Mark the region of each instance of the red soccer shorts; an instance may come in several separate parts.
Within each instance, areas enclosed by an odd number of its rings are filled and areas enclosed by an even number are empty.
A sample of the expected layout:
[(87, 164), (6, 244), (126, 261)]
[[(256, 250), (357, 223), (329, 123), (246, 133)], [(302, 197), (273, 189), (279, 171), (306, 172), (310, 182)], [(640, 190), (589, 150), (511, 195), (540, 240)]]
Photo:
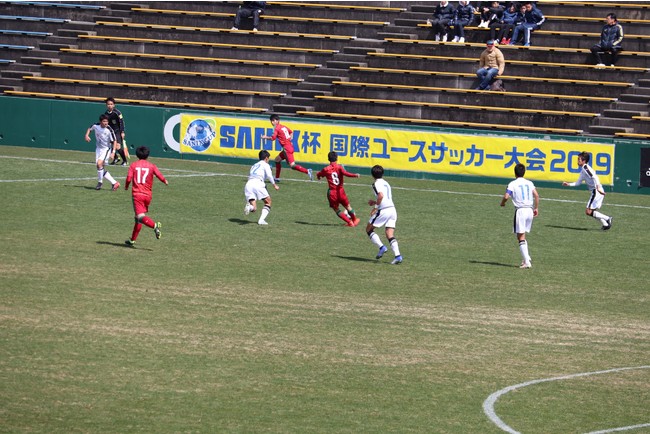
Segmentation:
[(349, 200), (344, 189), (332, 189), (328, 191), (328, 200), (331, 208), (336, 209), (341, 205), (347, 208), (349, 205)]
[(137, 216), (141, 214), (147, 214), (148, 210), (152, 197), (145, 195), (134, 195), (132, 199), (133, 199), (133, 204), (135, 215)]

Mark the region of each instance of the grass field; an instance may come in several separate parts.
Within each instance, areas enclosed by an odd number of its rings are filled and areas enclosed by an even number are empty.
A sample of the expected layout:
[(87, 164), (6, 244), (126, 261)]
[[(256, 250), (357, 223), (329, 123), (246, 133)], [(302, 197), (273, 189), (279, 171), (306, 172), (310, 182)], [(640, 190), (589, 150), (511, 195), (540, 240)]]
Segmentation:
[[(268, 228), (256, 225), (256, 215), (243, 216), (243, 187), (249, 166), (173, 160), (152, 159), (169, 179), (169, 186), (155, 185), (150, 215), (164, 226), (161, 240), (144, 227), (135, 250), (124, 246), (133, 222), (130, 192), (95, 191), (94, 153), (45, 150), (0, 146), (0, 331), (0, 432), (340, 432), (498, 433), (495, 415), (513, 430), (528, 433), (582, 433), (626, 427), (633, 433), (650, 432), (650, 260), (650, 197), (608, 193), (603, 211), (614, 216), (614, 228), (606, 232), (583, 212), (588, 193), (583, 189), (541, 189), (540, 213), (528, 238), (533, 264), (532, 270), (519, 270), (520, 255), (511, 227), (513, 209), (498, 207), (505, 186), (389, 178), (399, 215), (396, 234), (405, 260), (400, 266), (390, 266), (391, 252), (378, 262), (363, 227), (345, 228), (326, 204), (326, 183), (307, 182), (304, 175), (285, 170), (280, 191), (274, 193)], [(345, 182), (351, 202), (365, 222), (372, 196), (370, 176)], [(490, 418), (482, 406), (490, 395), (509, 386), (562, 376), (567, 378), (531, 384), (500, 396)], [(127, 170), (117, 166), (112, 172), (123, 183)]]

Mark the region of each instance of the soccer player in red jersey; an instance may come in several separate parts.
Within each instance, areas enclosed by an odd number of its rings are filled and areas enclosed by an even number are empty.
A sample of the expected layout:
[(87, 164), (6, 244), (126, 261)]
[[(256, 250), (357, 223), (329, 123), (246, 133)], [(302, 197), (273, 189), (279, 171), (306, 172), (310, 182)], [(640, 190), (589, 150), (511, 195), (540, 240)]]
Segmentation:
[(136, 151), (136, 155), (139, 160), (131, 165), (129, 169), (125, 184), (125, 189), (128, 190), (131, 182), (133, 182), (132, 195), (134, 211), (135, 211), (135, 222), (131, 238), (124, 243), (134, 248), (135, 243), (143, 224), (153, 229), (158, 240), (161, 236), (161, 222), (155, 223), (150, 217), (146, 216), (152, 197), (153, 176), (155, 176), (167, 186), (168, 182), (160, 172), (156, 165), (148, 161), (149, 153), (149, 148), (145, 146), (139, 146)]
[[(338, 157), (336, 151), (328, 152), (328, 158), (330, 164), (317, 173), (317, 179), (326, 178), (328, 182), (328, 199), (330, 206), (339, 217), (346, 222), (346, 226), (353, 227), (358, 225), (360, 221), (350, 204), (343, 186), (345, 176), (358, 178), (361, 174), (347, 172), (343, 167), (337, 163)], [(347, 210), (347, 215), (339, 209), (340, 204)]]
[(294, 155), (293, 138), (293, 131), (289, 128), (281, 124), (279, 116), (275, 114), (270, 116), (270, 121), (274, 128), (274, 132), (272, 136), (264, 135), (260, 138), (274, 140), (278, 139), (283, 149), (275, 159), (275, 166), (276, 170), (275, 181), (280, 182), (281, 164), (282, 159), (286, 159), (292, 169), (307, 174), (311, 181), (313, 180), (312, 169), (307, 169), (295, 163)]

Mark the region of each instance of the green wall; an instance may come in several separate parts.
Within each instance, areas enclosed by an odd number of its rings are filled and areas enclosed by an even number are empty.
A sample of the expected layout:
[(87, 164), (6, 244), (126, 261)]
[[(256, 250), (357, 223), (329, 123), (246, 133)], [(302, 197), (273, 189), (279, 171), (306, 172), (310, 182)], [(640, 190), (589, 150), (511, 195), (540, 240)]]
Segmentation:
[[(87, 102), (51, 99), (23, 98), (0, 95), (0, 145), (21, 146), (43, 148), (55, 148), (69, 150), (94, 151), (94, 141), (86, 144), (84, 137), (87, 127), (96, 122), (106, 107), (102, 102)], [(167, 122), (174, 116), (183, 113), (203, 113), (193, 110), (118, 104), (118, 108), (123, 112), (126, 122), (126, 136), (129, 147), (145, 145), (151, 147), (151, 156), (160, 157), (209, 160), (249, 164), (251, 160), (247, 159), (182, 155), (169, 148), (164, 133)], [(547, 138), (580, 143), (603, 143), (616, 145), (614, 173), (615, 177), (614, 185), (611, 191), (638, 194), (650, 194), (650, 188), (638, 189), (640, 174), (640, 149), (650, 147), (650, 141), (608, 139), (553, 135), (525, 134), (526, 137), (541, 139)], [(391, 172), (390, 176), (399, 176), (474, 182), (503, 182), (505, 179), (444, 175), (431, 173)], [(465, 129), (451, 129), (416, 126), (404, 128), (420, 131), (455, 132), (462, 134), (488, 135), (495, 138), (516, 136), (521, 137), (522, 133), (499, 133)], [(228, 116), (257, 117), (267, 120), (267, 115), (260, 115), (223, 113)], [(345, 122), (336, 120), (337, 125), (361, 125), (357, 122)], [(172, 132), (175, 141), (179, 139), (179, 129), (177, 125)], [(557, 183), (545, 183), (549, 187), (557, 187)], [(319, 122), (313, 118), (309, 122)]]

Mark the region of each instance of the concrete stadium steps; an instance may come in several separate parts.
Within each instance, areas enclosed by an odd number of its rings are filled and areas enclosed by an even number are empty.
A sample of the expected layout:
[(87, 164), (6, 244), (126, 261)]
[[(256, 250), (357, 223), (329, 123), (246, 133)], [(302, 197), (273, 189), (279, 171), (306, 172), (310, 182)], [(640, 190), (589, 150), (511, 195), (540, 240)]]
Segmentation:
[(570, 2), (543, 2), (538, 4), (544, 15), (581, 16), (594, 17), (603, 19), (610, 12), (614, 13), (621, 18), (643, 20), (650, 20), (650, 4), (641, 1), (635, 2), (616, 2), (612, 1), (604, 2), (592, 2), (585, 3), (583, 2), (573, 4)]
[(74, 94), (85, 96), (119, 95), (120, 98), (180, 102), (199, 102), (207, 104), (216, 104), (234, 106), (268, 108), (275, 102), (279, 101), (280, 96), (250, 95), (245, 95), (206, 91), (192, 91), (187, 88), (171, 89), (126, 87), (99, 82), (95, 85), (80, 85), (72, 82), (68, 83), (56, 83), (25, 80), (22, 91), (31, 92), (43, 92), (67, 94)]
[(263, 76), (248, 76), (234, 73), (230, 76), (221, 76), (211, 73), (205, 73), (213, 75), (202, 75), (193, 71), (179, 71), (167, 70), (135, 68), (131, 71), (113, 67), (97, 65), (97, 69), (91, 69), (84, 64), (77, 68), (63, 67), (56, 63), (42, 65), (42, 73), (48, 77), (52, 77), (103, 81), (108, 82), (139, 82), (146, 76), (147, 83), (158, 85), (189, 85), (197, 87), (235, 89), (255, 91), (287, 93), (301, 82), (296, 80), (286, 81), (277, 81), (269, 78), (265, 80)]
[[(374, 37), (377, 32), (384, 28), (385, 24), (364, 25), (357, 22), (328, 22), (289, 20), (280, 20), (269, 17), (261, 19), (259, 30), (269, 32), (311, 33), (352, 36), (362, 38)], [(168, 13), (155, 13), (134, 11), (132, 15), (132, 23), (144, 23), (182, 26), (201, 27), (232, 28), (234, 16), (226, 16), (186, 15)], [(252, 22), (245, 21), (241, 26), (241, 30), (252, 30)]]
[[(598, 69), (591, 67), (574, 67), (568, 64), (564, 67), (546, 65), (540, 62), (536, 65), (506, 62), (505, 75), (524, 76), (530, 75), (531, 69), (535, 69), (535, 75), (541, 77), (549, 77), (559, 79), (572, 79), (602, 81), (608, 80), (632, 82), (648, 74), (645, 70), (641, 71), (635, 70), (623, 70), (609, 71), (605, 69)], [(437, 59), (383, 56), (368, 56), (367, 61), (369, 67), (409, 69), (414, 70), (454, 71), (463, 72), (474, 72), (478, 69), (477, 56), (461, 58)]]
[[(567, 64), (585, 64), (592, 66), (595, 62), (588, 48), (582, 49), (580, 53), (573, 49), (565, 50), (559, 46), (547, 47), (518, 48), (507, 46), (499, 46), (507, 61), (514, 60), (567, 63)], [(445, 43), (436, 43), (432, 41), (423, 41), (411, 43), (399, 42), (390, 39), (385, 46), (385, 52), (419, 55), (435, 55), (453, 57), (472, 57), (477, 59), (486, 46), (482, 43), (467, 43), (463, 44)], [(637, 55), (629, 51), (623, 51), (619, 57), (618, 66), (650, 68), (650, 51), (641, 52)]]
[[(499, 124), (523, 123), (525, 125), (572, 129), (582, 129), (591, 122), (590, 118), (583, 118), (560, 115), (538, 114), (527, 114), (514, 109), (510, 112), (497, 112), (487, 107), (476, 109), (457, 109), (446, 107), (427, 107), (419, 105), (405, 105), (387, 104), (380, 102), (375, 103), (347, 101), (343, 104), (338, 102), (316, 99), (315, 111), (355, 114), (367, 114), (380, 117), (384, 116), (423, 119), (447, 120), (452, 121), (465, 119), (474, 122), (490, 124), (494, 123)], [(492, 94), (492, 98), (499, 99), (500, 95)]]
[(320, 52), (290, 51), (283, 51), (276, 49), (272, 46), (248, 46), (225, 44), (219, 46), (180, 44), (176, 41), (157, 40), (157, 42), (125, 41), (90, 39), (81, 38), (78, 42), (79, 48), (93, 50), (104, 50), (125, 51), (190, 56), (225, 57), (249, 60), (260, 60), (323, 64), (334, 55), (335, 50)]
[(260, 64), (261, 65), (234, 63), (225, 63), (213, 61), (209, 58), (199, 57), (191, 59), (187, 57), (170, 58), (158, 57), (151, 58), (135, 56), (134, 53), (127, 55), (110, 54), (106, 55), (92, 55), (82, 52), (74, 52), (62, 51), (59, 55), (60, 61), (64, 63), (78, 63), (85, 62), (92, 65), (96, 60), (99, 64), (120, 67), (136, 67), (156, 69), (175, 69), (199, 72), (210, 72), (236, 74), (258, 75), (280, 77), (304, 78), (316, 69), (316, 67), (296, 67), (284, 65)]
[[(468, 89), (476, 87), (477, 79), (473, 73), (469, 72), (465, 76), (449, 75), (427, 75), (428, 71), (423, 70), (424, 74), (412, 73), (406, 74), (404, 73), (356, 70), (352, 69), (349, 74), (350, 81), (362, 82), (387, 83), (402, 85), (441, 87)], [(511, 80), (505, 79), (506, 90), (514, 92), (541, 92), (551, 94), (577, 95), (603, 97), (610, 97), (619, 95), (622, 90), (620, 86), (616, 86), (596, 83), (592, 85), (577, 86), (568, 82), (538, 82)]]
[[(352, 2), (356, 5), (362, 7), (352, 9), (341, 5), (334, 1), (321, 1), (290, 2), (284, 1), (274, 2), (267, 2), (266, 15), (291, 15), (312, 18), (349, 19), (352, 15), (356, 19), (374, 21), (389, 21), (408, 5), (408, 2), (389, 2), (399, 4), (395, 7), (387, 7), (387, 2)], [(151, 8), (162, 8), (195, 11), (230, 13), (235, 13), (239, 6), (239, 2), (138, 2)]]
[(531, 95), (525, 92), (514, 95), (511, 90), (505, 95), (500, 95), (489, 92), (472, 90), (463, 92), (445, 91), (446, 90), (429, 91), (418, 88), (407, 90), (402, 88), (374, 87), (363, 87), (340, 85), (336, 85), (333, 90), (333, 94), (337, 96), (396, 100), (429, 102), (436, 103), (478, 105), (488, 107), (495, 103), (499, 107), (531, 109), (558, 110), (573, 112), (600, 112), (611, 107), (615, 101), (608, 99), (599, 100), (587, 99), (552, 97), (537, 95)]
[(97, 34), (122, 37), (132, 37), (167, 40), (175, 38), (182, 40), (228, 43), (240, 45), (274, 45), (290, 47), (298, 47), (322, 49), (333, 49), (340, 50), (353, 39), (350, 38), (340, 38), (330, 35), (275, 33), (262, 31), (255, 33), (247, 31), (231, 31), (230, 27), (221, 29), (213, 28), (205, 28), (199, 31), (194, 28), (173, 29), (144, 27), (124, 27), (101, 23), (96, 28)]

